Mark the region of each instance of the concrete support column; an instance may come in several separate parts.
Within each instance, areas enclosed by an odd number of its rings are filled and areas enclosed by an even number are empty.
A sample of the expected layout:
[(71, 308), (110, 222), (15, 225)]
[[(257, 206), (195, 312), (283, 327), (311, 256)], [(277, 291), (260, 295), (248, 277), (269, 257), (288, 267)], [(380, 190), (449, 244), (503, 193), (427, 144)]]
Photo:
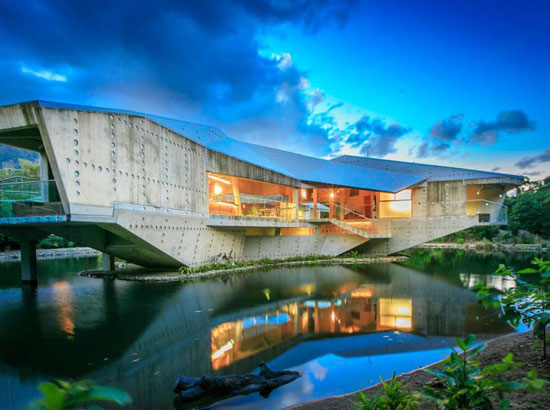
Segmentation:
[[(49, 163), (45, 151), (40, 151), (40, 181), (48, 181), (50, 176)], [(49, 202), (49, 184), (46, 182), (42, 182), (40, 185), (40, 189), (42, 200), (42, 202)]]
[(240, 197), (240, 193), (239, 189), (238, 180), (237, 178), (231, 178), (231, 182), (233, 198), (234, 198), (234, 203), (237, 207), (237, 216), (241, 216), (243, 215)]
[(294, 196), (295, 214), (295, 220), (298, 221), (299, 219), (299, 189), (295, 188), (297, 189), (294, 189)]
[(318, 219), (318, 211), (317, 207), (318, 197), (318, 191), (315, 187), (313, 190), (313, 219)]
[(37, 283), (37, 269), (36, 246), (36, 241), (30, 240), (26, 240), (21, 242), (21, 277), (22, 283), (36, 285)]
[(340, 200), (339, 205), (340, 210), (339, 214), (339, 218), (340, 220), (344, 220), (345, 218), (345, 205), (346, 189), (342, 188), (340, 189), (339, 200)]
[(106, 253), (102, 253), (102, 264), (101, 269), (104, 271), (114, 271), (115, 269), (115, 263), (114, 265), (115, 260), (114, 256), (110, 256), (112, 255)]

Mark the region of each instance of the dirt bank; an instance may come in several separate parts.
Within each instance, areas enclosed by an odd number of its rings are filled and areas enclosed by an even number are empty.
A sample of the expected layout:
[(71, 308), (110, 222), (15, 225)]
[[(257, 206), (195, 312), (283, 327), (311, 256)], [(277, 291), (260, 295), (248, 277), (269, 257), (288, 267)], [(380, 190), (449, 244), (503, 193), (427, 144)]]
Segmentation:
[(531, 244), (512, 244), (490, 243), (486, 244), (482, 242), (472, 242), (464, 243), (448, 242), (446, 243), (426, 243), (416, 246), (416, 248), (427, 249), (453, 249), (474, 250), (497, 251), (520, 252), (550, 252), (550, 248), (547, 243)]

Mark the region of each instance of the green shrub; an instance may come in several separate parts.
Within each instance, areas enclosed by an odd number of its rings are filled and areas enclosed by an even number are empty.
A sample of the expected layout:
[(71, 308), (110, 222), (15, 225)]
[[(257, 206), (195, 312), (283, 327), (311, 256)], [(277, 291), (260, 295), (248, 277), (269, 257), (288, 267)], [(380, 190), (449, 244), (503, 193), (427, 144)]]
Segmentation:
[(504, 318), (509, 321), (513, 326), (517, 326), (521, 321), (528, 326), (533, 326), (533, 331), (537, 341), (543, 344), (543, 357), (547, 357), (547, 335), (546, 329), (550, 321), (550, 262), (536, 257), (531, 263), (536, 267), (516, 271), (501, 264), (495, 273), (496, 275), (507, 276), (513, 279), (516, 287), (507, 290), (503, 293), (493, 288), (489, 288), (481, 283), (476, 283), (477, 297), (486, 308), (490, 305), (496, 307), (501, 307), (504, 313)]
[(350, 258), (353, 258), (358, 259), (356, 258), (361, 258), (362, 255), (357, 252), (358, 251), (353, 250), (348, 252), (343, 256)]
[(380, 376), (384, 391), (384, 395), (379, 397), (371, 397), (370, 401), (363, 392), (360, 392), (358, 398), (360, 400), (354, 403), (357, 409), (362, 410), (414, 410), (418, 408), (419, 403), (417, 394), (403, 391), (402, 383), (397, 381), (395, 371), (392, 377), (387, 383)]
[(123, 406), (132, 402), (131, 397), (124, 391), (111, 387), (98, 385), (91, 381), (85, 380), (71, 383), (61, 380), (43, 383), (39, 385), (39, 389), (42, 393), (43, 397), (34, 401), (25, 407), (25, 410), (79, 410), (84, 408), (88, 408), (96, 410), (102, 410), (103, 408), (96, 405), (88, 406), (90, 403), (103, 402), (108, 402), (117, 404)]
[(480, 361), (474, 357), (485, 348), (485, 343), (474, 347), (477, 338), (473, 335), (469, 335), (465, 340), (455, 339), (461, 353), (454, 351), (445, 359), (443, 370), (431, 369), (423, 370), (439, 379), (442, 387), (426, 386), (423, 393), (425, 397), (436, 402), (445, 409), (493, 409), (495, 400), (500, 401), (500, 410), (509, 409), (509, 401), (504, 397), (514, 389), (525, 389), (529, 391), (543, 388), (548, 382), (537, 378), (536, 371), (532, 370), (521, 382), (507, 381), (502, 377), (502, 373), (512, 370), (519, 364), (513, 361), (513, 356), (510, 352), (502, 361), (481, 368)]
[(193, 273), (193, 269), (187, 266), (183, 266), (179, 268), (179, 273), (182, 275), (191, 275)]

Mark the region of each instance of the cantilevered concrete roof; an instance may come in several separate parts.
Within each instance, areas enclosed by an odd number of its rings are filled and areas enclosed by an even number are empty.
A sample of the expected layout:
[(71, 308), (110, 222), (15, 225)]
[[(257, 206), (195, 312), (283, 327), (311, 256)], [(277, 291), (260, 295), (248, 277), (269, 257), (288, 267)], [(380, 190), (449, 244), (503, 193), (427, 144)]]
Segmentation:
[(346, 155), (331, 160), (336, 162), (363, 167), (374, 170), (384, 170), (414, 175), (425, 178), (431, 181), (447, 181), (469, 179), (504, 178), (517, 180), (518, 184), (523, 183), (525, 177), (518, 175), (508, 174), (445, 166), (418, 163), (365, 157)]
[(306, 183), (315, 183), (386, 192), (397, 192), (410, 187), (424, 181), (426, 177), (406, 173), (375, 169), (368, 169), (364, 167), (345, 164), (333, 161), (321, 159), (237, 140), (226, 136), (219, 128), (153, 115), (132, 111), (67, 104), (40, 100), (32, 103), (42, 107), (137, 116), (146, 118), (186, 138), (193, 140), (209, 149), (260, 167), (268, 169)]

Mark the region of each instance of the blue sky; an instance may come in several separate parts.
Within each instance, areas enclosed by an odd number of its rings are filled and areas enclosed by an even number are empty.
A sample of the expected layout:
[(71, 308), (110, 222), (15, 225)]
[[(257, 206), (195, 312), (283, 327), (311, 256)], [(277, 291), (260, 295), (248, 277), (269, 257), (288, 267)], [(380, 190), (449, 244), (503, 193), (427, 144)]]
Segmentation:
[(96, 2), (49, 0), (30, 0), (23, 6), (21, 2), (0, 2), (0, 100), (2, 104), (38, 98), (146, 111), (217, 125), (232, 137), (322, 157), (353, 154), (520, 173), (537, 179), (550, 174), (550, 80), (550, 4), (545, 1), (331, 1), (191, 1), (159, 0), (150, 4), (100, 0)]

